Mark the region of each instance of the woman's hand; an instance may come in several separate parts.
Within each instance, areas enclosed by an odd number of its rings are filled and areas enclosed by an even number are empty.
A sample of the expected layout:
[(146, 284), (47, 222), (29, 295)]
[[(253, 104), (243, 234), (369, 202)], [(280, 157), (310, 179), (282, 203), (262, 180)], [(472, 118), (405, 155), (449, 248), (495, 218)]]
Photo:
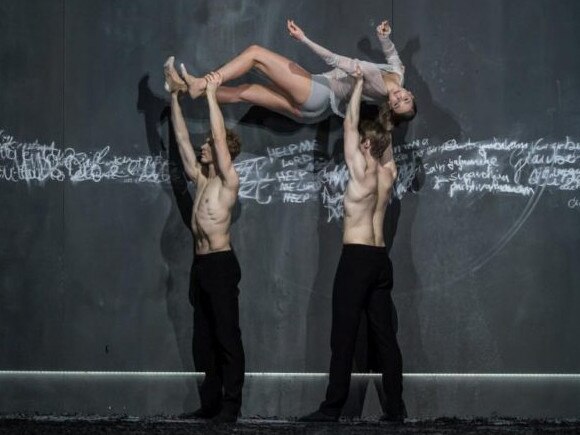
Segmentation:
[(305, 37), (305, 35), (301, 28), (295, 24), (293, 20), (287, 20), (287, 28), (290, 35), (291, 36), (295, 39), (299, 41), (302, 41)]
[(376, 29), (377, 33), (378, 36), (382, 38), (389, 36), (391, 32), (391, 28), (389, 22), (385, 20), (379, 24)]

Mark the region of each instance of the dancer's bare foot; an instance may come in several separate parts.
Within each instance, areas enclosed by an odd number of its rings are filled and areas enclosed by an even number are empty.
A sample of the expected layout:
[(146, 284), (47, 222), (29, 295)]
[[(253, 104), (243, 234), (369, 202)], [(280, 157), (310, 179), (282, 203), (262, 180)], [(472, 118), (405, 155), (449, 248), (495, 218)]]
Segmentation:
[(183, 63), (180, 64), (181, 74), (187, 85), (188, 91), (192, 99), (194, 99), (202, 95), (205, 90), (207, 84), (205, 78), (199, 78), (189, 74), (186, 69)]
[(179, 75), (176, 70), (174, 66), (174, 56), (170, 56), (164, 64), (165, 86), (166, 91), (170, 93), (178, 92), (186, 92), (188, 89), (187, 85), (183, 79)]

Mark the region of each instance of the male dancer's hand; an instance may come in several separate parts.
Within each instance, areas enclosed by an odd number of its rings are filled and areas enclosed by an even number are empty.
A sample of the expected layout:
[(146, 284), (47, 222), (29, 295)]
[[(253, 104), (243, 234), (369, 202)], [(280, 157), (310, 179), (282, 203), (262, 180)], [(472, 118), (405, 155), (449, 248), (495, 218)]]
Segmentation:
[(223, 77), (220, 73), (216, 71), (212, 71), (204, 76), (204, 78), (207, 84), (209, 84), (210, 80), (215, 83), (216, 83), (215, 87), (217, 88), (221, 85), (223, 81)]
[(305, 38), (305, 35), (302, 29), (298, 26), (297, 26), (293, 20), (287, 20), (287, 28), (290, 35), (291, 36), (296, 39), (296, 40), (301, 41)]
[(385, 20), (379, 24), (376, 29), (377, 33), (378, 36), (382, 38), (389, 36), (391, 32), (391, 28), (389, 22)]
[(363, 81), (363, 73), (361, 68), (359, 64), (357, 62), (355, 69), (355, 71), (350, 75), (356, 79), (357, 83)]
[(222, 78), (220, 74), (216, 72), (211, 72), (205, 76), (205, 79), (207, 83), (206, 90), (207, 94), (215, 94), (217, 89), (220, 85), (222, 81)]

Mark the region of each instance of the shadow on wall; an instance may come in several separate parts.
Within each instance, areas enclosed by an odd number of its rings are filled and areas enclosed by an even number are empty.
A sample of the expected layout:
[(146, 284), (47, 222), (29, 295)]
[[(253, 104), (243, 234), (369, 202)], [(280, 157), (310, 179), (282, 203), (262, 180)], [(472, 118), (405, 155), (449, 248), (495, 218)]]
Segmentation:
[[(394, 204), (403, 218), (400, 225), (395, 225), (390, 231), (396, 232), (398, 229), (397, 251), (402, 256), (397, 262), (405, 266), (405, 288), (398, 287), (395, 274), (395, 290), (400, 301), (399, 308), (405, 317), (405, 324), (410, 325), (404, 333), (409, 349), (414, 349), (414, 354), (407, 357), (409, 371), (432, 372), (429, 356), (424, 349), (419, 307), (422, 301), (422, 292), (423, 284), (417, 273), (414, 261), (412, 238), (413, 227), (420, 204), (420, 196), (414, 195), (406, 200), (404, 208), (401, 200), (395, 199)], [(410, 123), (397, 130), (394, 136), (394, 144), (399, 145), (413, 139), (426, 137), (433, 141), (442, 141), (452, 138), (461, 139), (462, 129), (451, 113), (439, 105), (433, 100), (429, 86), (415, 66), (413, 59), (421, 50), (420, 39), (416, 37), (409, 40), (400, 52), (401, 59), (406, 67), (406, 86), (415, 94), (418, 110), (417, 117)], [(409, 189), (410, 192), (418, 192), (426, 182), (423, 164), (420, 158), (415, 158), (406, 151), (405, 161), (412, 162), (416, 172)], [(421, 397), (412, 398), (415, 408), (421, 409), (437, 400), (437, 389), (433, 386), (425, 390)], [(412, 132), (411, 137), (407, 137), (408, 130)]]
[[(189, 191), (170, 120), (170, 112), (167, 106), (167, 101), (153, 93), (148, 82), (150, 76), (146, 75), (139, 82), (137, 110), (143, 114), (149, 151), (151, 155), (163, 155), (168, 159), (170, 183), (161, 185), (164, 193), (170, 198), (171, 207), (161, 237), (161, 252), (167, 271), (165, 294), (167, 313), (172, 325), (183, 371), (193, 371), (191, 347), (193, 318), (192, 309), (183, 302), (188, 298), (189, 276), (186, 271), (189, 270), (193, 243), (189, 234), (193, 205), (193, 199)], [(184, 410), (189, 410), (196, 402), (197, 391), (193, 380), (188, 386), (188, 392), (184, 405)], [(168, 130), (169, 140), (165, 141), (159, 130), (165, 125)]]
[[(314, 239), (303, 241), (305, 248), (318, 255), (318, 259), (313, 258), (313, 281), (300, 297), (300, 304), (293, 307), (301, 312), (297, 317), (305, 317), (305, 324), (300, 326), (301, 348), (294, 350), (300, 354), (295, 357), (300, 371), (310, 372), (315, 371), (326, 371), (328, 367), (329, 355), (326, 351), (329, 347), (330, 319), (330, 290), (336, 263), (333, 259), (335, 253), (340, 252), (340, 230), (339, 225), (327, 222), (327, 211), (319, 199), (317, 208), (311, 209), (311, 221), (303, 224), (313, 229)], [(341, 135), (342, 121), (335, 117), (331, 117), (317, 124), (309, 124), (297, 123), (289, 118), (260, 107), (252, 106), (239, 123), (252, 129), (248, 132), (253, 135), (264, 135), (278, 140), (281, 136), (314, 138), (318, 148), (312, 152), (315, 173), (321, 167), (326, 167), (330, 160), (338, 160), (336, 154), (343, 147), (331, 149), (329, 138), (332, 134)], [(292, 413), (299, 415), (307, 411), (313, 398), (320, 395), (320, 382), (300, 382), (301, 388), (284, 393), (282, 401), (292, 404)], [(277, 403), (273, 402), (262, 411), (269, 415), (274, 415), (279, 411)], [(280, 396), (280, 391), (272, 391), (270, 397)], [(256, 139), (256, 143), (268, 143), (264, 138)]]
[[(406, 325), (414, 325), (404, 332), (406, 347), (415, 351), (411, 356), (403, 348), (403, 357), (404, 367), (416, 367), (426, 372), (430, 372), (430, 364), (422, 343), (421, 330), (421, 320), (418, 310), (420, 295), (418, 291), (422, 286), (414, 264), (411, 234), (417, 211), (419, 196), (408, 199), (403, 212), (401, 199), (393, 196), (386, 213), (384, 224), (385, 245), (390, 253), (399, 227), (399, 217), (404, 217), (397, 240), (397, 257), (395, 263), (405, 265), (404, 276), (398, 280), (398, 271), (394, 269), (395, 285), (394, 290), (400, 311), (404, 317)], [(461, 138), (461, 127), (448, 112), (433, 101), (429, 88), (414, 65), (413, 58), (420, 50), (420, 42), (418, 38), (410, 39), (399, 53), (406, 68), (406, 85), (415, 95), (418, 108), (418, 116), (410, 123), (405, 123), (393, 130), (393, 146), (401, 145), (412, 139), (425, 136), (429, 137), (432, 133), (431, 129), (435, 129), (451, 137)], [(361, 417), (369, 382), (374, 383), (383, 411), (385, 407), (384, 397), (380, 380), (356, 379), (353, 383), (348, 401), (343, 411), (343, 415), (353, 417)], [(360, 329), (354, 365), (354, 370), (358, 372), (375, 372), (377, 366), (375, 346), (369, 339), (367, 320), (363, 318)], [(419, 191), (425, 183), (425, 174), (422, 160), (418, 157), (413, 157), (409, 150), (404, 150), (405, 156), (395, 156), (403, 161), (411, 162), (414, 169), (413, 177), (408, 191), (414, 193)], [(373, 48), (369, 39), (365, 36), (356, 46), (373, 61), (378, 62), (384, 61), (382, 50)], [(413, 397), (412, 402), (427, 403), (437, 398), (434, 387), (419, 399)], [(361, 111), (361, 117), (376, 117), (377, 107), (364, 107)], [(393, 307), (395, 323), (398, 323), (397, 310)], [(411, 127), (412, 137), (407, 137)]]
[[(330, 337), (332, 313), (331, 300), (334, 277), (342, 245), (342, 227), (341, 222), (333, 221), (328, 223), (328, 211), (320, 200), (317, 225), (318, 243), (318, 265), (311, 293), (308, 302), (307, 313), (305, 369), (306, 372), (328, 372), (330, 357)], [(342, 141), (342, 118), (331, 116), (317, 125), (316, 139), (324, 160), (337, 164), (344, 161)], [(320, 386), (316, 383), (303, 383), (301, 403), (307, 403), (320, 394)], [(332, 136), (338, 136), (341, 138), (333, 142)], [(323, 397), (317, 397), (317, 400), (322, 401)], [(302, 412), (312, 411), (306, 409)]]
[[(413, 89), (418, 101), (419, 113), (416, 124), (410, 126), (416, 138), (428, 138), (432, 145), (440, 144), (450, 139), (465, 141), (463, 129), (451, 112), (434, 100), (428, 85), (410, 60), (420, 51), (421, 45), (418, 38), (413, 38), (406, 45), (402, 53), (404, 63), (410, 65), (407, 70), (409, 87)], [(428, 360), (435, 361), (434, 365), (451, 367), (451, 370), (466, 370), (468, 362), (451, 358), (447, 360), (441, 360), (439, 351), (450, 356), (455, 352), (460, 355), (461, 347), (465, 348), (467, 342), (476, 338), (481, 355), (485, 355), (489, 362), (498, 363), (496, 342), (491, 335), (488, 325), (491, 323), (483, 319), (474, 329), (478, 335), (469, 334), (470, 338), (463, 337), (446, 342), (444, 350), (440, 348), (434, 349), (432, 343), (427, 343), (424, 347), (420, 337), (413, 337), (413, 348), (422, 350), (426, 347), (432, 349), (429, 354), (422, 352), (418, 370), (423, 371), (432, 371)], [(444, 299), (434, 291), (419, 291), (425, 288), (432, 288), (433, 282), (422, 282), (418, 278), (415, 287), (415, 296), (412, 302), (416, 308), (419, 303), (423, 307), (422, 316), (431, 316), (428, 320), (431, 327), (435, 328), (459, 326), (461, 322), (457, 320), (455, 315), (446, 319), (440, 315), (441, 309), (448, 310), (454, 307), (482, 306), (480, 296), (474, 287), (468, 286), (453, 296)], [(408, 204), (413, 208), (413, 221), (417, 213), (423, 218), (429, 213), (425, 204), (420, 210), (418, 201), (409, 201)], [(422, 396), (416, 406), (428, 406), (427, 397)], [(501, 369), (496, 365), (490, 369), (495, 370)], [(405, 227), (404, 230), (411, 233), (411, 228)], [(426, 236), (427, 231), (423, 228), (422, 235)], [(437, 356), (432, 355), (437, 351)], [(410, 208), (406, 206), (405, 211)], [(441, 101), (446, 102), (442, 97)]]
[(415, 137), (421, 137), (438, 138), (445, 140), (452, 138), (459, 140), (463, 140), (463, 132), (461, 127), (451, 112), (433, 100), (431, 92), (428, 85), (414, 65), (411, 59), (421, 50), (420, 38), (416, 37), (407, 42), (401, 53), (402, 62), (406, 65), (406, 83), (414, 94), (418, 103), (418, 117), (413, 121), (412, 130)]

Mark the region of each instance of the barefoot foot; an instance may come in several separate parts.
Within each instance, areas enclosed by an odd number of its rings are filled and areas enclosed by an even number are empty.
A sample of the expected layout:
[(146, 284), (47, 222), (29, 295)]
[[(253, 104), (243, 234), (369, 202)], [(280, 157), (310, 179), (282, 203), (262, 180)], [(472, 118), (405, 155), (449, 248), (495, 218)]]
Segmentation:
[(205, 90), (207, 83), (204, 78), (198, 78), (188, 73), (183, 63), (180, 64), (181, 74), (186, 82), (188, 91), (192, 99), (194, 99), (202, 95)]
[(170, 56), (164, 64), (165, 86), (166, 91), (172, 93), (177, 92), (186, 92), (188, 89), (187, 85), (177, 72), (174, 66), (174, 57)]

